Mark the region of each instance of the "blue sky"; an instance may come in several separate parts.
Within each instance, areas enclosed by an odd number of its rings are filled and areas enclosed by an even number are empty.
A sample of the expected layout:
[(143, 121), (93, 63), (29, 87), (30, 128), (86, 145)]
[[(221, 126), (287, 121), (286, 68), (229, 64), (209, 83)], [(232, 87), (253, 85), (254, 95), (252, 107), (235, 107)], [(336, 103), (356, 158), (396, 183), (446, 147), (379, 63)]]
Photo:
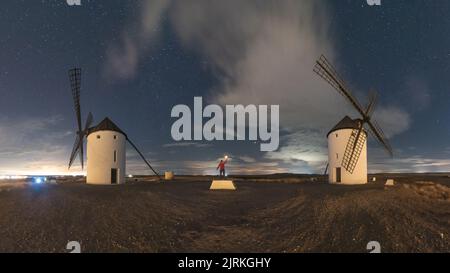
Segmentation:
[[(369, 164), (371, 172), (385, 171), (414, 172), (450, 170), (450, 127), (448, 123), (450, 52), (450, 2), (443, 0), (384, 0), (380, 7), (369, 7), (364, 0), (244, 1), (169, 1), (82, 0), (81, 7), (70, 7), (63, 0), (35, 1), (5, 0), (0, 9), (0, 148), (0, 174), (56, 173), (80, 173), (79, 165), (67, 172), (67, 164), (74, 139), (75, 119), (66, 70), (74, 66), (82, 67), (82, 110), (83, 121), (91, 110), (96, 123), (108, 116), (133, 139), (158, 170), (173, 170), (178, 173), (214, 174), (217, 160), (225, 154), (231, 155), (230, 173), (269, 173), (278, 172), (321, 173), (326, 165), (326, 133), (345, 115), (357, 117), (348, 103), (312, 72), (314, 61), (323, 53), (334, 63), (358, 99), (365, 105), (369, 88), (377, 90), (380, 97), (374, 115), (389, 137), (396, 155), (391, 160), (375, 141), (369, 141)], [(170, 134), (171, 125), (175, 120), (169, 116), (173, 106), (179, 104), (193, 105), (193, 96), (202, 96), (206, 103), (280, 105), (281, 148), (275, 152), (260, 152), (260, 143), (248, 141), (218, 142), (174, 142)], [(150, 173), (130, 147), (128, 155), (128, 172), (133, 173)]]

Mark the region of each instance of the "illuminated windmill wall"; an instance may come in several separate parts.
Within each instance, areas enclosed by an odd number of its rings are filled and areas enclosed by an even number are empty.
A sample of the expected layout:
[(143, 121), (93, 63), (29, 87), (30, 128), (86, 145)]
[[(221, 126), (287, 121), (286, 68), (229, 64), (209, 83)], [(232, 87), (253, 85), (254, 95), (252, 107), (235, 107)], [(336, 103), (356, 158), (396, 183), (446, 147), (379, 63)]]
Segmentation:
[(120, 184), (125, 183), (126, 171), (126, 144), (127, 138), (125, 133), (108, 118), (106, 118), (96, 126), (88, 130), (87, 137), (87, 184)]
[(364, 130), (360, 138), (355, 152), (359, 154), (359, 157), (351, 156), (352, 149), (353, 149), (352, 145), (348, 146), (349, 143), (353, 143), (357, 135), (359, 128), (359, 120), (353, 120), (347, 116), (339, 122), (327, 135), (328, 141), (328, 149), (329, 153), (328, 157), (329, 167), (329, 182), (332, 183), (355, 184), (366, 184), (368, 180), (367, 179), (367, 132)]

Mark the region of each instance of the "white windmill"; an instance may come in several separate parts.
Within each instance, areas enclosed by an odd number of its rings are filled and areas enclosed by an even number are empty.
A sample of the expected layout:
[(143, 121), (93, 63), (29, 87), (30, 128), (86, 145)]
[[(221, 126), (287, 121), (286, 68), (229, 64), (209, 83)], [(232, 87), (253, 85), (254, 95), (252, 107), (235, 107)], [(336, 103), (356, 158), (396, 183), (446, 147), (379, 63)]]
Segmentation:
[(87, 177), (86, 182), (89, 184), (101, 184), (105, 185), (112, 184), (120, 184), (125, 183), (126, 167), (126, 142), (130, 143), (147, 165), (159, 178), (159, 174), (155, 171), (142, 154), (123, 131), (107, 117), (96, 126), (90, 127), (92, 123), (93, 119), (92, 113), (89, 113), (83, 130), (81, 119), (80, 97), (81, 81), (81, 68), (69, 69), (69, 76), (74, 103), (78, 129), (76, 138), (69, 162), (69, 170), (79, 152), (80, 156), (81, 168), (84, 169), (84, 139), (86, 136), (87, 142)]
[[(322, 55), (316, 63), (314, 71), (316, 73), (326, 81), (342, 95), (347, 98), (361, 116), (361, 119), (352, 119), (347, 116), (336, 125), (327, 135), (328, 140), (329, 158), (326, 173), (329, 168), (329, 182), (343, 184), (367, 184), (368, 180), (367, 175), (367, 132), (370, 132), (382, 145), (392, 158), (392, 149), (383, 132), (376, 122), (371, 117), (373, 113), (376, 101), (376, 93), (373, 93), (365, 110), (354, 96), (345, 86), (345, 84), (329, 61)], [(368, 131), (363, 127), (366, 123), (368, 126)]]

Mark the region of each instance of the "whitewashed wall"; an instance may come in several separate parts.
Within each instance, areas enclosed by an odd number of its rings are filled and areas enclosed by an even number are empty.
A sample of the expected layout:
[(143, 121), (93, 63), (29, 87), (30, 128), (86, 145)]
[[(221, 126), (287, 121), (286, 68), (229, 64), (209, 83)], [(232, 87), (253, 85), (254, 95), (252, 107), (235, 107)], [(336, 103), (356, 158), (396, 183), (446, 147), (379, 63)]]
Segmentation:
[[(125, 183), (126, 165), (126, 139), (124, 135), (118, 132), (112, 131), (97, 131), (88, 135), (87, 140), (87, 184), (111, 184), (111, 169), (116, 168), (118, 173), (117, 178), (117, 184)], [(114, 163), (114, 151), (116, 151), (116, 160)], [(115, 135), (117, 139), (113, 139)]]

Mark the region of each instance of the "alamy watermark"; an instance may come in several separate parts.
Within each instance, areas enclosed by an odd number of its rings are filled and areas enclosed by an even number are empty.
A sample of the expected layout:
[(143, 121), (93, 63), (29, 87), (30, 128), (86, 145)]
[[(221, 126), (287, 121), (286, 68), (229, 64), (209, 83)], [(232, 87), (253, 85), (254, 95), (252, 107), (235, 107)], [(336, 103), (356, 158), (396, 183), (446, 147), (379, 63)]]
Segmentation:
[[(266, 152), (276, 151), (279, 146), (279, 105), (261, 105), (249, 105), (245, 106), (241, 105), (225, 105), (225, 123), (224, 120), (224, 112), (221, 106), (217, 105), (208, 105), (203, 108), (203, 101), (202, 97), (194, 97), (194, 110), (193, 115), (188, 105), (177, 105), (172, 108), (171, 117), (179, 119), (172, 124), (171, 133), (173, 140), (178, 141), (200, 141), (204, 140), (209, 141), (242, 141), (246, 140), (253, 141), (261, 141), (260, 150)], [(204, 118), (210, 119), (203, 125)], [(270, 113), (270, 130), (269, 127), (269, 111)]]
[(81, 0), (66, 0), (66, 3), (70, 6), (81, 6)]
[(81, 244), (77, 241), (69, 241), (66, 246), (66, 250), (67, 250), (71, 251), (68, 253), (81, 253)]
[[(71, 6), (81, 6), (81, 0), (66, 0), (66, 3)], [(366, 0), (367, 4), (371, 6), (375, 6), (373, 5), (380, 6), (381, 4), (381, 0)]]
[(381, 6), (381, 0), (366, 0), (367, 4), (371, 6)]
[(367, 245), (366, 249), (370, 251), (369, 253), (381, 253), (381, 244), (377, 241), (370, 241)]

